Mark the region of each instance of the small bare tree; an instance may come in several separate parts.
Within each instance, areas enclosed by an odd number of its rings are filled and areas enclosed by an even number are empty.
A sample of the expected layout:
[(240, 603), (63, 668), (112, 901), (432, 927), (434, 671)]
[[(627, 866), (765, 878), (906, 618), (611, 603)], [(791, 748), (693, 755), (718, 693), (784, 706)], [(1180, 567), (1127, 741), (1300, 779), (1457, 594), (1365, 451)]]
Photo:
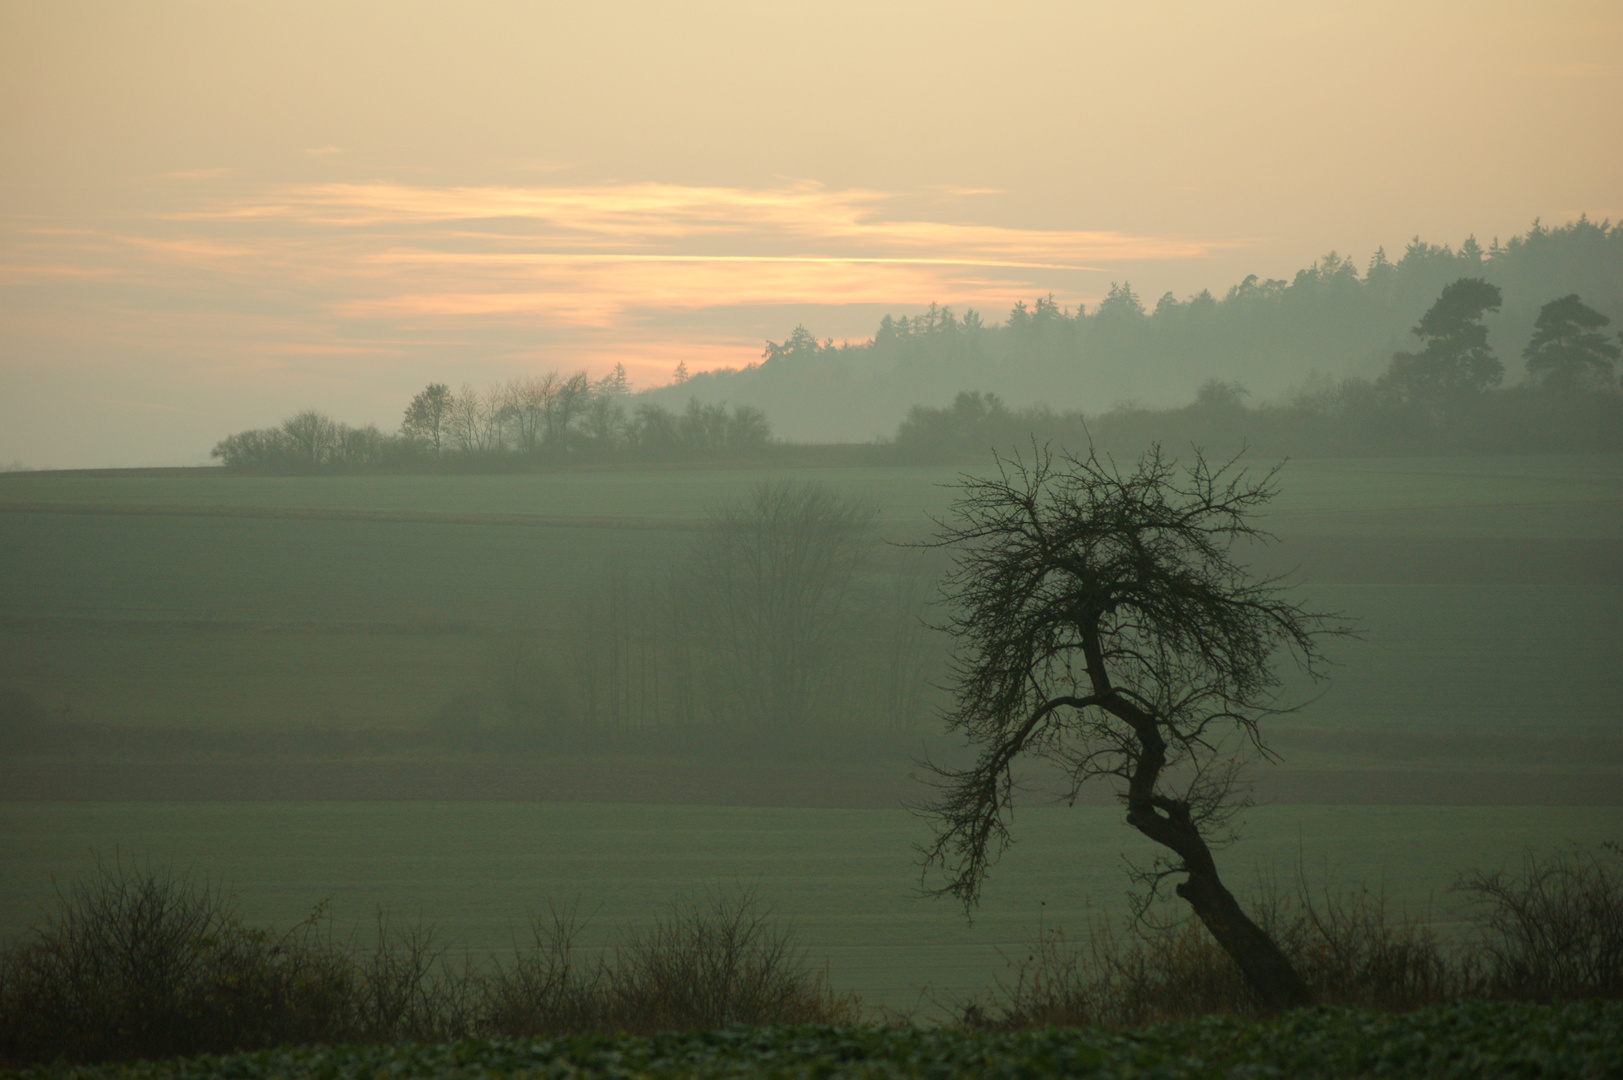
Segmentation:
[(545, 441), (548, 447), (556, 451), (561, 448), (567, 438), (572, 421), (586, 408), (591, 392), (591, 382), (583, 370), (565, 378), (554, 371), (545, 377), (546, 391)]
[(417, 440), (432, 450), (435, 455), (440, 454), (450, 418), (454, 397), (448, 386), (442, 383), (431, 383), (413, 398), (405, 413), (401, 429), (403, 435), (410, 439)]
[(502, 394), (500, 386), (493, 387), (488, 393), (482, 393), (470, 384), (464, 383), (460, 393), (454, 396), (449, 409), (447, 428), (463, 452), (473, 454), (489, 452), (501, 448), (502, 430), (504, 419)]
[(282, 431), (287, 444), (301, 461), (314, 465), (325, 465), (332, 459), (340, 446), (339, 425), (324, 413), (311, 409), (301, 412), (283, 421)]
[(815, 713), (814, 699), (836, 681), (834, 657), (846, 634), (857, 578), (871, 552), (876, 508), (858, 497), (844, 495), (828, 484), (805, 481), (763, 481), (736, 499), (712, 507), (706, 531), (690, 558), (686, 587), (695, 630), (725, 674), (724, 679), (750, 719), (792, 731)]
[(1244, 911), (1220, 879), (1207, 836), (1237, 807), (1234, 749), (1266, 752), (1258, 720), (1280, 711), (1274, 658), (1282, 650), (1322, 679), (1319, 636), (1348, 632), (1339, 620), (1305, 610), (1287, 598), (1278, 579), (1253, 580), (1235, 558), (1234, 545), (1267, 538), (1250, 519), (1275, 493), (1276, 469), (1254, 480), (1233, 461), (1212, 468), (1199, 454), (1183, 469), (1155, 446), (1128, 472), (1096, 457), (1036, 451), (1032, 461), (1000, 459), (996, 477), (962, 479), (953, 517), (932, 544), (953, 550), (955, 562), (943, 585), (956, 644), (952, 671), (956, 703), (946, 719), (979, 750), (972, 766), (936, 769), (942, 795), (925, 811), (936, 823), (936, 838), (922, 850), (926, 873), (937, 867), (947, 875), (939, 891), (975, 905), (990, 865), (1008, 844), (1016, 759), (1034, 757), (1062, 768), (1071, 800), (1090, 779), (1113, 783), (1132, 826), (1172, 854), (1161, 874), (1184, 874), (1176, 889), (1239, 967), (1265, 1008), (1307, 1004), (1311, 993), (1280, 949)]
[(537, 450), (546, 422), (549, 388), (548, 378), (531, 376), (509, 382), (505, 390), (510, 422), (519, 452), (533, 455)]

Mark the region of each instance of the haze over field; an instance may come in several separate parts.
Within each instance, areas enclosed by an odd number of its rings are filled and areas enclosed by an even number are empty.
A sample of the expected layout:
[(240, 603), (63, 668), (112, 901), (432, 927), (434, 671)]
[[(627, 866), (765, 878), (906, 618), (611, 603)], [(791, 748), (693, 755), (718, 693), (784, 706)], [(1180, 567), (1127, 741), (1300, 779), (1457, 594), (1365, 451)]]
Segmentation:
[[(523, 1069), (730, 1075), (809, 1068), (827, 1078), (998, 1070), (1083, 1075), (1147, 1069), (1346, 1076), (1455, 1067), (1590, 1077), (1623, 1057), (1623, 16), (1618, 0), (913, 3), (693, 2), (22, 0), (0, 4), (0, 1065), (162, 1060), (279, 1047), (232, 1074)], [(758, 1031), (675, 1043), (481, 1041), (735, 1028)], [(1114, 1049), (1025, 1052), (1070, 1026)]]
[[(1531, 223), (1623, 217), (1623, 64), (1615, 50), (1623, 19), (1614, 3), (1469, 4), (1031, 5), (406, 5), (6, 4), (0, 23), (0, 460), (58, 467), (198, 463), (225, 433), (268, 425), (308, 405), (392, 430), (410, 396), (431, 380), (477, 384), (551, 368), (602, 374), (623, 362), (637, 388), (663, 385), (679, 362), (691, 372), (747, 364), (802, 322), (819, 337), (867, 339), (883, 314), (916, 314), (934, 302), (1000, 319), (1016, 301), (1042, 296), (1091, 309), (1120, 281), (1146, 298), (1223, 291), (1250, 275), (1287, 279), (1334, 248), (1362, 268), (1380, 246), (1396, 258), (1413, 236), (1451, 245), (1524, 233)], [(1191, 375), (1150, 370), (1108, 380), (1111, 395), (1183, 399)], [(1506, 300), (1537, 306), (1557, 293)]]

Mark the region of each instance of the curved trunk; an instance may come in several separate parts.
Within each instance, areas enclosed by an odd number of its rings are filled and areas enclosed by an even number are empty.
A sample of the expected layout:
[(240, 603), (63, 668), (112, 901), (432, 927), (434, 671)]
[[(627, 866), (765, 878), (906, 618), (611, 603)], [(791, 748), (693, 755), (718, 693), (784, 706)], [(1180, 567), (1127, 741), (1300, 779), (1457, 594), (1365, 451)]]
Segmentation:
[(1188, 877), (1174, 888), (1178, 896), (1187, 901), (1221, 947), (1233, 959), (1265, 1009), (1271, 1012), (1314, 1004), (1314, 996), (1282, 951), (1267, 933), (1249, 918), (1219, 877), (1209, 849), (1182, 805), (1173, 803), (1165, 814), (1148, 807), (1129, 811), (1128, 822), (1181, 857)]
[(1314, 1004), (1313, 995), (1287, 958), (1268, 934), (1247, 916), (1234, 897), (1214, 873), (1191, 873), (1186, 880), (1176, 886), (1176, 893), (1188, 902), (1220, 945), (1236, 963), (1266, 1010), (1272, 1012)]
[[(1233, 959), (1265, 1009), (1269, 1012), (1314, 1004), (1314, 995), (1272, 938), (1247, 915), (1219, 877), (1212, 854), (1187, 803), (1156, 794), (1155, 785), (1166, 762), (1167, 746), (1152, 716), (1118, 697), (1108, 707), (1133, 727), (1139, 744), (1129, 781), (1127, 821), (1149, 838), (1177, 854), (1188, 876), (1175, 890), (1192, 908), (1222, 948)], [(1109, 692), (1108, 682), (1099, 689)]]

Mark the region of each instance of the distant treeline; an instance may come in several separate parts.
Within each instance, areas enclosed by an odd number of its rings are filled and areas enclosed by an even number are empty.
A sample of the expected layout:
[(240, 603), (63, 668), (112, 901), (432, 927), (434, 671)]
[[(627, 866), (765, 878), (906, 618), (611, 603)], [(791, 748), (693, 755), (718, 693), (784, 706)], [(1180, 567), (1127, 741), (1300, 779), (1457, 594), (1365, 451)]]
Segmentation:
[(270, 472), (460, 469), (478, 471), (521, 467), (532, 462), (657, 461), (746, 457), (760, 452), (771, 442), (771, 429), (760, 409), (690, 400), (680, 413), (648, 401), (628, 410), (624, 400), (630, 386), (620, 365), (607, 377), (592, 383), (584, 372), (566, 376), (555, 371), (502, 383), (482, 391), (467, 385), (455, 393), (444, 383), (429, 384), (407, 407), (399, 432), (387, 433), (372, 425), (352, 428), (312, 408), (287, 419), (279, 427), (242, 432), (223, 439), (210, 454), (229, 469)]
[[(1167, 409), (1213, 379), (1243, 385), (1260, 399), (1281, 400), (1305, 385), (1313, 397), (1346, 379), (1373, 380), (1406, 345), (1409, 330), (1450, 282), (1474, 277), (1500, 289), (1503, 304), (1487, 311), (1483, 326), (1506, 355), (1530, 338), (1542, 304), (1575, 293), (1595, 310), (1614, 319), (1623, 318), (1623, 226), (1579, 220), (1553, 229), (1536, 224), (1525, 234), (1484, 248), (1471, 238), (1456, 250), (1415, 239), (1395, 262), (1379, 250), (1364, 269), (1333, 252), (1287, 280), (1249, 277), (1218, 297), (1206, 291), (1180, 300), (1169, 292), (1149, 305), (1123, 281), (1094, 309), (1066, 308), (1047, 298), (1017, 305), (1002, 323), (934, 306), (918, 317), (885, 318), (868, 341), (836, 344), (799, 327), (786, 341), (767, 343), (761, 362), (745, 368), (701, 373), (675, 387), (646, 392), (652, 401), (679, 395), (751, 404), (768, 411), (780, 436), (792, 440), (867, 441), (890, 434), (914, 405), (939, 406), (957, 389), (976, 388), (1017, 404), (1042, 402), (1063, 411), (1098, 415), (1126, 402)], [(1525, 375), (1514, 363), (1503, 381), (1521, 384)]]
[[(1100, 445), (1135, 453), (1150, 441), (1221, 448), (1245, 442), (1269, 453), (1320, 454), (1623, 451), (1623, 403), (1616, 372), (1620, 350), (1606, 309), (1623, 315), (1623, 226), (1581, 220), (1553, 230), (1541, 227), (1485, 250), (1470, 240), (1457, 251), (1415, 240), (1395, 264), (1379, 251), (1364, 274), (1334, 252), (1290, 281), (1246, 279), (1219, 300), (1206, 291), (1180, 302), (1169, 293), (1147, 310), (1128, 284), (1116, 285), (1095, 311), (1067, 310), (1047, 298), (1016, 306), (1001, 326), (935, 306), (914, 319), (885, 317), (869, 342), (835, 345), (799, 327), (782, 343), (767, 341), (762, 363), (688, 377), (683, 367), (671, 386), (641, 392), (634, 407), (622, 367), (600, 380), (553, 372), (480, 390), (431, 384), (410, 403), (398, 433), (345, 426), (312, 409), (273, 428), (230, 435), (212, 451), (228, 468), (265, 471), (402, 469), (501, 470), (539, 462), (662, 461), (758, 457), (773, 440), (764, 405), (803, 440), (867, 442), (875, 460), (956, 460), (1030, 440)], [(1198, 371), (1192, 405), (1152, 408), (1110, 389), (1130, 385), (1175, 385)], [(951, 388), (978, 387), (941, 408), (920, 404)], [(857, 427), (888, 414), (892, 440)], [(1064, 401), (1116, 401), (1109, 410), (1063, 409)], [(1520, 350), (1508, 368), (1492, 348), (1494, 339)], [(1292, 374), (1292, 387), (1262, 399), (1284, 371)], [(1355, 360), (1372, 375), (1329, 375)], [(1010, 408), (1008, 398), (1043, 403)]]
[(1397, 351), (1377, 379), (1325, 380), (1294, 392), (1284, 402), (1246, 406), (1247, 389), (1237, 383), (1208, 380), (1188, 406), (1158, 411), (1127, 405), (1093, 417), (1057, 412), (1043, 405), (1013, 410), (994, 394), (962, 391), (947, 408), (914, 407), (899, 428), (893, 446), (899, 458), (912, 461), (972, 460), (1028, 442), (1099, 446), (1132, 453), (1151, 442), (1194, 444), (1224, 452), (1246, 444), (1265, 453), (1328, 456), (1364, 454), (1623, 451), (1623, 399), (1615, 370), (1623, 349), (1605, 332), (1610, 320), (1572, 294), (1545, 303), (1521, 355), (1528, 375), (1521, 385), (1502, 389), (1504, 366), (1489, 346), (1484, 317), (1501, 306), (1501, 290), (1479, 278), (1462, 278), (1447, 286), (1412, 331), (1420, 344), (1418, 351)]

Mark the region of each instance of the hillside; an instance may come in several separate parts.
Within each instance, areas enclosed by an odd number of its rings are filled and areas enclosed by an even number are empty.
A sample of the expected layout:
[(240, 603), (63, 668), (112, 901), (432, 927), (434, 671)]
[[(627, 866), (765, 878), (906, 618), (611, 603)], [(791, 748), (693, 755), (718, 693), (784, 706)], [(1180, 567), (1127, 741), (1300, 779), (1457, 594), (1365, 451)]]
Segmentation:
[(762, 408), (778, 436), (793, 441), (863, 441), (892, 435), (911, 406), (944, 406), (961, 390), (991, 391), (1016, 407), (1035, 404), (1096, 415), (1128, 400), (1150, 407), (1183, 406), (1208, 379), (1242, 384), (1256, 402), (1347, 377), (1372, 378), (1385, 368), (1394, 351), (1413, 347), (1410, 329), (1448, 283), (1462, 277), (1481, 277), (1501, 288), (1505, 306), (1486, 320), (1492, 346), (1507, 368), (1507, 384), (1521, 381), (1521, 354), (1541, 305), (1572, 292), (1612, 320), (1613, 330), (1623, 323), (1623, 226), (1581, 220), (1552, 230), (1536, 224), (1528, 233), (1484, 248), (1471, 238), (1456, 249), (1415, 240), (1395, 262), (1379, 251), (1364, 269), (1333, 252), (1288, 280), (1247, 278), (1218, 298), (1207, 291), (1181, 300), (1169, 293), (1152, 301), (1121, 281), (1094, 310), (1067, 310), (1044, 298), (1015, 307), (1000, 324), (984, 314), (933, 307), (914, 318), (887, 316), (868, 341), (838, 344), (818, 339), (815, 327), (798, 329), (781, 343), (769, 342), (759, 364), (697, 375), (680, 385), (644, 391), (636, 401), (680, 409), (689, 398)]

